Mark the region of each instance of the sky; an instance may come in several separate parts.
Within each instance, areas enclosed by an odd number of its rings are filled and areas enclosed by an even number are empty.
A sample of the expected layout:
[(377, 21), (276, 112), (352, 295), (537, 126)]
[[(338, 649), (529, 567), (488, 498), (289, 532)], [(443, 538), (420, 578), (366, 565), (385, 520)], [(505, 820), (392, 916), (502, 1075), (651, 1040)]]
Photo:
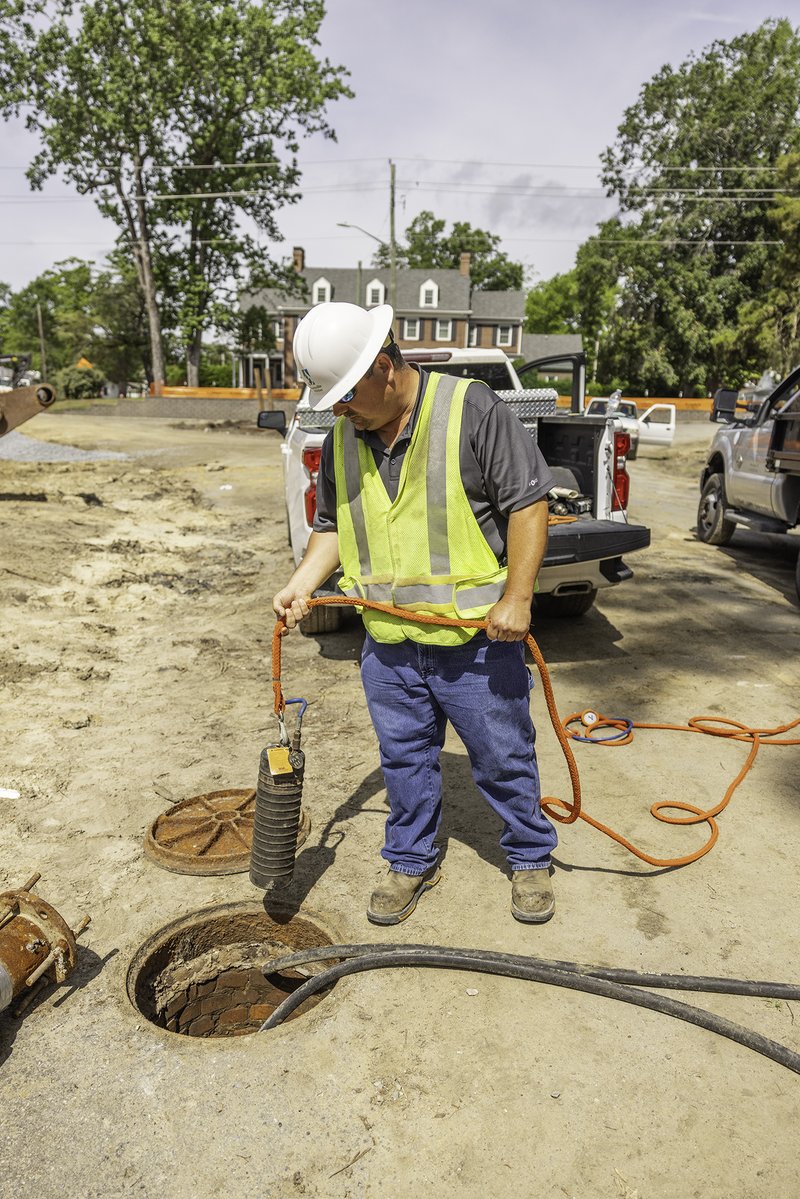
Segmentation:
[[(496, 234), (510, 259), (524, 263), (526, 286), (572, 268), (577, 248), (615, 208), (599, 184), (599, 154), (612, 143), (626, 108), (635, 102), (643, 86), (666, 62), (676, 67), (717, 40), (755, 29), (765, 18), (786, 16), (797, 26), (800, 13), (785, 1), (729, 0), (696, 6), (630, 0), (327, 0), (318, 54), (348, 69), (354, 98), (337, 101), (327, 111), (337, 142), (314, 136), (301, 143), (302, 199), (278, 216), (284, 242), (263, 244), (275, 260), (291, 257), (292, 246), (303, 246), (310, 267), (349, 267), (370, 262), (379, 240), (389, 240), (389, 162), (396, 164), (396, 237), (425, 208), (448, 222), (465, 221)], [(15, 290), (68, 256), (101, 262), (114, 243), (115, 227), (97, 214), (93, 203), (56, 178), (32, 194), (24, 173), (39, 144), (20, 119), (0, 127), (0, 279)]]

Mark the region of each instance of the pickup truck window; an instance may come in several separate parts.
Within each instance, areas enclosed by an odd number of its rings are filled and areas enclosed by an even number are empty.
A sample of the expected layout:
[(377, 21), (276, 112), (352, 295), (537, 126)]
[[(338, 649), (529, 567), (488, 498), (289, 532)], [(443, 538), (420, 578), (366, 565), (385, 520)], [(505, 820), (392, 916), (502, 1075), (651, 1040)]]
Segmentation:
[[(638, 419), (638, 411), (635, 404), (628, 402), (620, 402), (617, 411), (620, 416), (629, 417), (633, 419)], [(594, 415), (606, 415), (608, 405), (606, 400), (593, 400), (587, 407), (587, 413)]]
[(492, 362), (476, 364), (457, 364), (444, 362), (431, 364), (430, 369), (438, 373), (473, 379), (484, 382), (495, 391), (504, 390), (513, 390), (514, 383), (505, 364), (501, 362)]

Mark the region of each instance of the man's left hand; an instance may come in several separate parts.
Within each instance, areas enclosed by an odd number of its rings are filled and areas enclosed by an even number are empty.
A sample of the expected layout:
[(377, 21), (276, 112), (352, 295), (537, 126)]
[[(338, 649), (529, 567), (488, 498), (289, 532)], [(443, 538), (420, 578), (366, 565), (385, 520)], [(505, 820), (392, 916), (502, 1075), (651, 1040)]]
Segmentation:
[(488, 613), (486, 618), (487, 624), (486, 632), (489, 639), (510, 642), (523, 640), (529, 631), (531, 622), (531, 606), (529, 601), (505, 595)]

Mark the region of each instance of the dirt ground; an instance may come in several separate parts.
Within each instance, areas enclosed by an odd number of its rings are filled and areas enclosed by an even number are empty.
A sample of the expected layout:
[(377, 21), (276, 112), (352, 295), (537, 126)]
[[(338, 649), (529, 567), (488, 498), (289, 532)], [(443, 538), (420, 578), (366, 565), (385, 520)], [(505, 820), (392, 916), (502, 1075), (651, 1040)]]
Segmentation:
[[(405, 968), (344, 979), (313, 1012), (270, 1034), (203, 1042), (158, 1030), (129, 1004), (125, 972), (140, 944), (168, 921), (219, 902), (261, 899), (245, 874), (206, 878), (167, 873), (142, 854), (144, 830), (172, 801), (219, 788), (254, 786), (260, 748), (274, 737), (270, 686), (271, 596), (290, 572), (277, 434), (53, 412), (20, 430), (44, 442), (124, 453), (126, 458), (54, 463), (0, 461), (3, 752), (0, 786), (21, 796), (3, 801), (0, 891), (41, 871), (40, 893), (71, 921), (91, 914), (78, 969), (65, 987), (49, 990), (23, 1018), (0, 1014), (0, 1196), (262, 1199), (430, 1195), (738, 1199), (799, 1194), (800, 1077), (740, 1045), (666, 1016), (564, 989), (481, 975)], [(359, 625), (327, 637), (291, 637), (283, 650), (286, 690), (307, 697), (305, 802), (314, 824), (286, 900), (319, 913), (342, 940), (470, 946), (641, 970), (800, 982), (796, 957), (800, 893), (799, 748), (765, 748), (719, 821), (719, 842), (701, 862), (670, 872), (648, 866), (583, 822), (562, 829), (555, 867), (556, 916), (542, 928), (515, 923), (494, 818), (473, 788), (462, 746), (448, 739), (445, 756), (444, 878), (407, 923), (385, 931), (366, 922), (365, 904), (377, 876), (385, 805), (377, 753), (358, 678)], [(713, 426), (682, 424), (672, 451), (647, 451), (632, 465), (631, 516), (651, 526), (653, 547), (632, 557), (635, 579), (605, 594), (584, 620), (536, 626), (562, 715), (589, 707), (641, 721), (682, 723), (695, 714), (723, 714), (751, 726), (772, 727), (798, 716), (800, 617), (792, 584), (798, 539), (738, 534), (727, 550), (703, 546), (693, 537), (699, 467)], [(669, 828), (647, 814), (652, 801), (678, 796), (707, 808), (717, 803), (745, 760), (748, 747), (705, 736), (641, 731), (626, 748), (576, 747), (586, 810), (656, 856), (679, 856), (705, 841), (705, 828)], [(676, 995), (800, 1050), (800, 1003), (680, 993)], [(568, 774), (538, 686), (533, 701), (544, 793), (568, 795)]]

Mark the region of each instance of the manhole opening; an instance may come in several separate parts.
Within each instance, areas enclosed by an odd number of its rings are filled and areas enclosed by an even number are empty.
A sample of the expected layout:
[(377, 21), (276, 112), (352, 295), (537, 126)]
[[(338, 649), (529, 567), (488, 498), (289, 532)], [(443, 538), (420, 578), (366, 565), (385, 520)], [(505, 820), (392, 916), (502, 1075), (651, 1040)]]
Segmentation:
[[(170, 1032), (197, 1038), (233, 1037), (255, 1033), (277, 1006), (313, 973), (334, 963), (329, 961), (278, 974), (268, 971), (269, 963), (301, 949), (334, 944), (334, 935), (313, 915), (272, 908), (269, 913), (255, 904), (229, 904), (198, 912), (171, 923), (146, 941), (137, 952), (128, 971), (127, 990), (134, 1007), (150, 1022)], [(287, 1020), (297, 1019), (317, 1004), (333, 988), (329, 988), (303, 1002)]]

